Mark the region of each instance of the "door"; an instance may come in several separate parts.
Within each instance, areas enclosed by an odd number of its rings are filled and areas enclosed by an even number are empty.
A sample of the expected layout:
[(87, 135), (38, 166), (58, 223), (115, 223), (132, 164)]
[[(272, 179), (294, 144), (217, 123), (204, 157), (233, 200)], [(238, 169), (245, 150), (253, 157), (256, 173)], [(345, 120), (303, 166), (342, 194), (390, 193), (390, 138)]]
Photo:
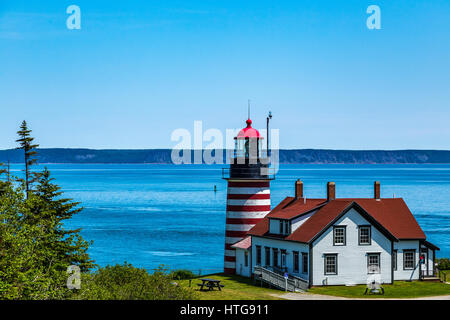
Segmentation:
[(421, 248), (421, 252), (420, 259), (421, 266), (422, 276), (430, 276), (428, 260), (428, 250), (425, 248)]

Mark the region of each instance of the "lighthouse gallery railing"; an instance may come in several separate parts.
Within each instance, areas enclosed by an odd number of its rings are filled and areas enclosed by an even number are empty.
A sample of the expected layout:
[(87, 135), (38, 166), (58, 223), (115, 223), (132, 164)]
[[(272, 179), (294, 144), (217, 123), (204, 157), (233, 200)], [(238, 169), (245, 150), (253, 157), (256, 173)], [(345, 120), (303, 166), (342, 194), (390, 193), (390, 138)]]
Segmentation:
[[(264, 178), (272, 180), (275, 179), (276, 172), (276, 168), (261, 168), (261, 176), (264, 176)], [(233, 172), (238, 174), (241, 179), (254, 179), (254, 173), (250, 172), (249, 173), (247, 169), (238, 170), (240, 169), (233, 169)], [(222, 168), (222, 178), (225, 179), (230, 179), (230, 168)], [(261, 177), (257, 178), (261, 180)]]

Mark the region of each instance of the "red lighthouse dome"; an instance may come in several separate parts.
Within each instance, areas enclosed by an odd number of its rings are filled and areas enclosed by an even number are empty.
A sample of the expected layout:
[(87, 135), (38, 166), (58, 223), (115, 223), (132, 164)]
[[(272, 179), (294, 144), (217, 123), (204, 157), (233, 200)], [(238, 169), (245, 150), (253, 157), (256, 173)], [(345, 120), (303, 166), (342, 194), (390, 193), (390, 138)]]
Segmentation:
[(258, 131), (251, 126), (252, 122), (249, 118), (248, 120), (246, 120), (247, 127), (242, 129), (235, 138), (236, 139), (243, 139), (250, 138), (263, 139)]

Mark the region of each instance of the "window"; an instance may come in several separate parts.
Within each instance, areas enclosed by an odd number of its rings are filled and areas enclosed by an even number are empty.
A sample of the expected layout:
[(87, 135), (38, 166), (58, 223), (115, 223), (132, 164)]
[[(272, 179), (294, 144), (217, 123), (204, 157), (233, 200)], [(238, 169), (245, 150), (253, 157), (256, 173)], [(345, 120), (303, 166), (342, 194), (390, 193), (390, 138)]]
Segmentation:
[(367, 259), (368, 273), (380, 273), (380, 254), (378, 253), (370, 253), (367, 255)]
[(393, 253), (392, 257), (393, 261), (393, 270), (396, 271), (397, 269), (397, 262), (398, 250), (394, 250)]
[(335, 226), (333, 230), (333, 241), (334, 245), (345, 245), (346, 239), (346, 230), (345, 226)]
[(280, 220), (280, 234), (286, 234), (284, 235), (290, 234), (290, 221), (286, 220)]
[(257, 265), (261, 265), (261, 246), (256, 246), (256, 263)]
[(245, 267), (248, 267), (248, 251), (245, 251), (244, 255), (245, 253)]
[(337, 254), (325, 254), (324, 257), (324, 271), (325, 275), (337, 275)]
[(359, 229), (359, 245), (370, 245), (371, 243), (371, 227), (369, 226), (360, 226)]
[(414, 269), (415, 265), (415, 250), (403, 250), (403, 269), (405, 270), (409, 270)]
[(285, 234), (289, 234), (291, 233), (290, 226), (291, 228), (290, 222), (291, 221), (286, 220), (285, 223)]
[(270, 247), (265, 247), (265, 264), (266, 266), (270, 266)]
[(286, 250), (282, 249), (281, 250), (281, 267), (284, 267), (282, 268), (286, 267)]
[(308, 273), (308, 254), (306, 253), (302, 253), (302, 272), (304, 273)]
[(293, 251), (293, 271), (295, 272), (299, 272), (299, 252), (295, 251)]
[(274, 267), (278, 267), (278, 249), (274, 248), (273, 249), (273, 265)]

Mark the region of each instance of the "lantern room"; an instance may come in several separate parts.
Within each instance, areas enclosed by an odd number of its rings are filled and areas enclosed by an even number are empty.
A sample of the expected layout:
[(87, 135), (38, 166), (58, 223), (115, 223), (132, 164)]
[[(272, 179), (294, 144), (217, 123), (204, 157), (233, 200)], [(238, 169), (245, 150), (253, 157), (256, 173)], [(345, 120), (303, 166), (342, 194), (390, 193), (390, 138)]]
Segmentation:
[(246, 122), (247, 126), (238, 132), (238, 134), (235, 138), (234, 158), (252, 159), (256, 164), (263, 157), (262, 146), (262, 140), (264, 139), (256, 129), (252, 128), (252, 120), (248, 119)]
[(231, 155), (230, 169), (223, 169), (223, 179), (240, 179), (263, 180), (269, 180), (274, 179), (274, 174), (269, 174), (269, 160), (267, 156), (267, 150), (263, 149), (263, 139), (264, 139), (256, 129), (252, 128), (252, 122), (249, 118), (246, 122), (247, 126), (240, 131), (234, 139), (235, 141), (234, 151)]

